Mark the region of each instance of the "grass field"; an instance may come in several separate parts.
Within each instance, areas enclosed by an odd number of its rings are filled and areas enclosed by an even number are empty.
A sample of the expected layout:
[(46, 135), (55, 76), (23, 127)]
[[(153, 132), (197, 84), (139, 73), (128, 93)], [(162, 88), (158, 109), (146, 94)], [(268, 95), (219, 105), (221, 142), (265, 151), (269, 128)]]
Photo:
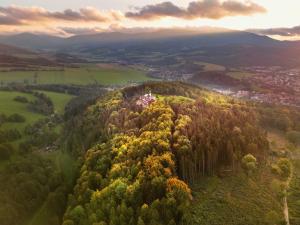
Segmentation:
[[(26, 121), (23, 123), (4, 123), (1, 128), (6, 129), (6, 128), (10, 129), (17, 128), (21, 133), (28, 124), (32, 124), (40, 119), (45, 118), (45, 116), (41, 114), (35, 113), (28, 110), (28, 104), (26, 104), (14, 101), (15, 96), (22, 96), (26, 97), (29, 101), (34, 100), (35, 97), (30, 94), (23, 93), (19, 92), (5, 91), (0, 91), (0, 113), (4, 113), (8, 116), (14, 113), (17, 113), (25, 117)], [(65, 105), (71, 100), (73, 96), (71, 95), (59, 93), (52, 92), (40, 91), (48, 95), (53, 102), (54, 106), (56, 112), (63, 114)]]
[(33, 84), (35, 80), (37, 84), (69, 84), (84, 85), (91, 84), (114, 85), (120, 85), (125, 84), (131, 82), (142, 82), (150, 79), (144, 72), (130, 68), (118, 66), (110, 67), (105, 66), (89, 65), (83, 65), (79, 68), (66, 68), (61, 71), (57, 70), (49, 71), (20, 71), (4, 72), (0, 72), (0, 82), (4, 84), (16, 82), (17, 83), (24, 83)]
[(206, 70), (206, 72), (213, 71), (225, 71), (226, 69), (225, 67), (220, 65), (214, 64), (203, 62), (197, 62), (194, 64), (198, 65), (203, 66), (205, 72)]
[(295, 159), (293, 162), (293, 167), (294, 171), (293, 176), (288, 193), (287, 199), (288, 201), (290, 221), (291, 225), (298, 224), (300, 224), (300, 159)]
[(280, 202), (271, 192), (268, 183), (262, 178), (249, 179), (244, 175), (238, 175), (220, 179), (216, 177), (204, 178), (199, 183), (192, 186), (193, 194), (194, 198), (185, 222), (184, 225), (236, 225), (240, 224), (255, 225), (269, 224), (266, 221), (266, 215), (273, 210), (278, 216), (278, 220), (283, 220), (282, 208)]
[(14, 113), (17, 113), (25, 117), (26, 121), (23, 123), (4, 123), (1, 127), (1, 128), (6, 129), (6, 128), (11, 129), (15, 128), (19, 130), (22, 133), (26, 125), (31, 124), (35, 122), (40, 119), (45, 118), (43, 115), (29, 111), (26, 104), (14, 101), (15, 96), (23, 96), (27, 98), (29, 100), (33, 100), (34, 98), (32, 95), (19, 92), (5, 91), (0, 91), (0, 113), (4, 113), (8, 116)]
[(249, 72), (237, 71), (233, 71), (229, 72), (226, 74), (233, 78), (241, 80), (247, 78), (249, 78), (255, 75), (255, 74)]
[(59, 93), (55, 92), (43, 91), (38, 91), (41, 92), (48, 96), (52, 101), (54, 105), (55, 111), (56, 112), (60, 114), (62, 114), (64, 113), (64, 109), (66, 105), (74, 96), (67, 94)]

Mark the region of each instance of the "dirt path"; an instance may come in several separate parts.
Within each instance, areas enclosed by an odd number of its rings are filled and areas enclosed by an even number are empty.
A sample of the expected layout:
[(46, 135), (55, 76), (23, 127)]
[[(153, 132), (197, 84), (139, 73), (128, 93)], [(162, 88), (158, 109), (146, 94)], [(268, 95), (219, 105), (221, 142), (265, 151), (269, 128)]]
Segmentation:
[(286, 183), (286, 194), (283, 200), (284, 207), (283, 211), (285, 220), (286, 221), (286, 225), (290, 225), (289, 214), (288, 204), (287, 200), (287, 196), (288, 190), (290, 186), (290, 183), (292, 179), (293, 175), (293, 170), (292, 168), (291, 174), (288, 179)]
[[(274, 149), (283, 150), (285, 150), (286, 149), (288, 145), (288, 141), (284, 138), (282, 133), (275, 131), (269, 131), (268, 134), (268, 139), (270, 143), (272, 143)], [(286, 224), (286, 225), (290, 225), (289, 215), (289, 211), (287, 197), (286, 195), (283, 199), (283, 212)], [(288, 191), (293, 174), (293, 171), (292, 171), (290, 176), (286, 182), (286, 193), (288, 193)], [(296, 155), (291, 155), (290, 160), (297, 157)]]
[(283, 202), (284, 200), (284, 211), (283, 209), (284, 216), (286, 223), (286, 225), (290, 225), (289, 217), (289, 213), (287, 201), (287, 197), (285, 195)]

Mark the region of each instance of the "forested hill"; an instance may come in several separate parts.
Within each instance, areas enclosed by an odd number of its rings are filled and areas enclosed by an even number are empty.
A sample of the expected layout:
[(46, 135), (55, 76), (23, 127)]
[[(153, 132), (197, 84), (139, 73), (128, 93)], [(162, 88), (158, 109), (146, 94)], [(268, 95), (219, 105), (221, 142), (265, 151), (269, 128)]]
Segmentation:
[[(258, 127), (255, 113), (244, 103), (235, 101), (186, 84), (174, 82), (170, 83), (150, 83), (109, 93), (92, 105), (82, 114), (75, 116), (69, 125), (76, 126), (69, 135), (69, 150), (90, 148), (85, 154), (82, 167), (73, 194), (69, 199), (68, 207), (64, 217), (63, 225), (90, 225), (95, 224), (108, 225), (141, 225), (145, 224), (158, 225), (169, 225), (180, 224), (193, 197), (190, 185), (204, 176), (218, 175), (225, 171), (230, 171), (234, 174), (241, 166), (242, 161), (250, 170), (253, 165), (251, 160), (256, 158), (259, 163), (263, 164), (268, 148), (268, 143), (263, 132)], [(136, 102), (139, 97), (151, 90), (157, 99), (147, 107), (137, 106)], [(248, 155), (245, 160), (244, 156), (250, 153), (254, 156)], [(72, 153), (81, 155), (81, 151)]]

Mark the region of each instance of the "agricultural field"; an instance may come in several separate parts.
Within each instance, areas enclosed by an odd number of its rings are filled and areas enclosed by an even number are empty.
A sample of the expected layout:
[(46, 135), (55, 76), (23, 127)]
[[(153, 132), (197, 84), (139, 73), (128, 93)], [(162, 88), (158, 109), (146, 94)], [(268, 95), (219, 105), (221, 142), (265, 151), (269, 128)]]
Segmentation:
[(143, 71), (131, 68), (120, 66), (105, 66), (101, 65), (81, 65), (77, 68), (64, 68), (52, 70), (26, 71), (11, 71), (7, 72), (3, 71), (0, 72), (0, 81), (2, 85), (10, 83), (38, 84), (65, 84), (86, 85), (90, 84), (113, 85), (120, 85), (129, 83), (134, 82), (141, 82), (145, 81), (150, 80)]
[(240, 80), (252, 77), (256, 74), (254, 74), (249, 72), (239, 71), (231, 71), (227, 73), (227, 75), (233, 78)]
[(225, 71), (226, 69), (225, 67), (220, 65), (214, 64), (203, 62), (195, 62), (196, 65), (203, 66), (203, 70), (206, 72), (217, 71)]

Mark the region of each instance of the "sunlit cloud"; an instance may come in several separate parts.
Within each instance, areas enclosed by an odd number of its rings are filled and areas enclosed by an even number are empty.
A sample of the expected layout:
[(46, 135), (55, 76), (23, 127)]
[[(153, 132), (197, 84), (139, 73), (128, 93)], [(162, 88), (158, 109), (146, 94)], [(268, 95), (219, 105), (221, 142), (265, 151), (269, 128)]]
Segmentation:
[(218, 1), (220, 0), (202, 0), (200, 1), (196, 1), (190, 2), (187, 8), (180, 7), (176, 5), (169, 1), (157, 4), (149, 5), (139, 8), (134, 12), (127, 12), (126, 17), (137, 20), (162, 19), (160, 18), (169, 17), (180, 18), (188, 20), (202, 18), (216, 19), (220, 19), (224, 17), (233, 16), (247, 16), (252, 15), (258, 13), (265, 13), (267, 10), (263, 7), (257, 4), (250, 1), (243, 2), (239, 2), (234, 0)]
[(107, 30), (96, 27), (89, 27), (91, 28), (83, 27), (59, 27), (61, 28), (57, 28), (61, 31), (61, 33), (67, 36), (78, 35), (84, 35), (95, 34), (97, 33), (106, 31)]
[(28, 25), (35, 24), (41, 22), (45, 23), (64, 22), (87, 22), (108, 23), (121, 20), (123, 16), (120, 12), (116, 11), (112, 11), (102, 12), (97, 9), (92, 7), (88, 7), (82, 8), (77, 11), (71, 9), (67, 9), (63, 11), (59, 12), (52, 12), (40, 7), (28, 7), (11, 6), (7, 7), (0, 7), (0, 25)]
[(287, 37), (300, 36), (300, 26), (294, 26), (296, 27), (286, 28), (279, 28), (261, 29), (252, 29), (248, 30), (248, 31), (264, 35), (268, 35), (272, 36), (275, 35)]

